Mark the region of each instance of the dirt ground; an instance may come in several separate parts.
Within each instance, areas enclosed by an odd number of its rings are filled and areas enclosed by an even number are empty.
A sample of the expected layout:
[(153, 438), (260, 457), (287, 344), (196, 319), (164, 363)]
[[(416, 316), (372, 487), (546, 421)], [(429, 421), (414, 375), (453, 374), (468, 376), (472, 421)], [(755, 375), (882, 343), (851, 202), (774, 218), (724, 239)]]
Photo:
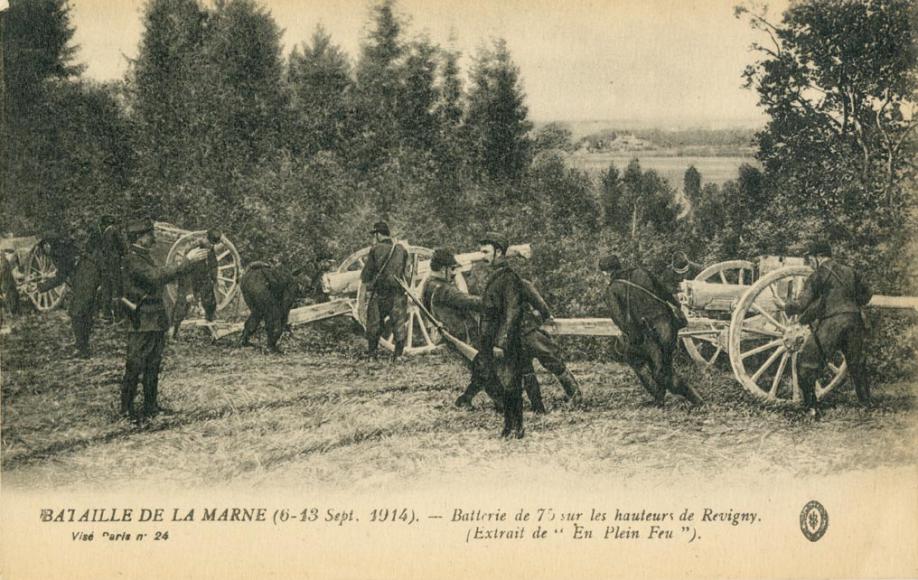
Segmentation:
[(299, 329), (283, 339), (284, 355), (265, 354), (260, 348), (237, 349), (229, 337), (216, 344), (195, 331), (168, 345), (160, 387), (160, 402), (173, 410), (142, 429), (117, 418), (116, 409), (124, 359), (124, 327), (99, 325), (93, 338), (95, 356), (87, 361), (74, 358), (65, 314), (22, 319), (13, 333), (0, 338), (2, 357), (2, 483), (15, 489), (122, 489), (141, 481), (176, 488), (307, 486), (346, 489), (405, 488), (462, 474), (520, 477), (523, 470), (616, 478), (733, 478), (758, 474), (802, 476), (917, 464), (914, 383), (876, 385), (877, 408), (864, 411), (847, 385), (830, 396), (822, 423), (804, 422), (799, 409), (766, 405), (748, 396), (725, 370), (702, 371), (689, 364), (680, 366), (709, 403), (697, 409), (670, 395), (665, 410), (643, 406), (648, 398), (628, 368), (610, 361), (571, 361), (570, 366), (584, 387), (585, 403), (581, 410), (567, 407), (555, 378), (539, 370), (549, 415), (525, 414), (526, 438), (507, 442), (499, 437), (502, 420), (482, 393), (471, 411), (456, 409), (452, 403), (467, 382), (468, 372), (450, 353), (426, 355), (395, 363), (363, 360), (363, 343), (346, 320), (334, 320)]

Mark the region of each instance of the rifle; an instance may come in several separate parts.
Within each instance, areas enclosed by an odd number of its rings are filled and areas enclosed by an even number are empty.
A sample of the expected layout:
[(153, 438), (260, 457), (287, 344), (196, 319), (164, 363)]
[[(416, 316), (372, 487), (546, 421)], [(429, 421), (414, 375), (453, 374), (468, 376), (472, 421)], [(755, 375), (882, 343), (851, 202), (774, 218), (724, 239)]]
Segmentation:
[(478, 352), (475, 348), (452, 335), (441, 322), (437, 320), (429, 310), (424, 306), (422, 302), (413, 292), (404, 280), (400, 278), (396, 278), (397, 282), (402, 288), (411, 301), (418, 307), (421, 312), (438, 330), (450, 346), (451, 346), (465, 358), (470, 362), (477, 356)]

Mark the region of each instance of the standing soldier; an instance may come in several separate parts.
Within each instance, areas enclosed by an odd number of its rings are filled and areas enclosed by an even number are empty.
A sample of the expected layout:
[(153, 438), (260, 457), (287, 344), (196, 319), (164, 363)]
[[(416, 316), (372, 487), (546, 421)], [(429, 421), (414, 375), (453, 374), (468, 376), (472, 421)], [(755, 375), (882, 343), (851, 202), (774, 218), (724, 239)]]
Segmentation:
[(133, 406), (138, 381), (142, 376), (144, 391), (143, 416), (153, 417), (161, 410), (157, 403), (157, 387), (168, 322), (163, 301), (163, 291), (166, 284), (193, 268), (196, 263), (206, 259), (207, 251), (201, 248), (192, 249), (186, 257), (188, 261), (182, 265), (158, 266), (153, 260), (150, 251), (155, 242), (153, 221), (147, 219), (131, 223), (128, 228), (128, 235), (131, 246), (124, 262), (124, 284), (125, 302), (132, 311), (132, 326), (128, 336), (126, 368), (121, 391), (121, 413), (131, 419), (137, 419)]
[(127, 245), (121, 230), (117, 227), (115, 219), (109, 215), (105, 215), (100, 219), (101, 233), (102, 284), (100, 291), (100, 307), (102, 311), (103, 318), (110, 322), (120, 319), (123, 308), (121, 301), (122, 291), (121, 262), (127, 251)]
[(368, 343), (368, 355), (376, 356), (384, 322), (387, 317), (392, 328), (395, 342), (394, 358), (398, 358), (403, 352), (407, 337), (407, 298), (396, 280), (404, 277), (407, 273), (409, 257), (405, 246), (391, 239), (388, 225), (384, 222), (376, 222), (371, 233), (374, 238), (374, 244), (367, 256), (365, 265), (361, 273), (361, 281), (366, 288), (367, 298), (366, 334)]
[(90, 338), (98, 308), (97, 301), (98, 293), (103, 277), (100, 240), (98, 236), (91, 236), (85, 251), (80, 255), (71, 279), (72, 292), (71, 299), (68, 309), (75, 338), (77, 353), (78, 358), (87, 358), (91, 357)]
[[(654, 405), (663, 406), (666, 391), (684, 396), (694, 404), (702, 404), (703, 400), (692, 387), (673, 374), (673, 357), (677, 349), (679, 329), (685, 327), (686, 323), (678, 303), (668, 289), (649, 271), (641, 267), (625, 269), (616, 255), (608, 255), (600, 259), (599, 268), (610, 275), (611, 318), (622, 333), (620, 344), (625, 361), (634, 371), (642, 384), (652, 396)], [(646, 379), (643, 373), (644, 366), (650, 370), (650, 380)]]
[(207, 252), (205, 260), (197, 264), (186, 274), (179, 277), (177, 286), (176, 299), (172, 312), (173, 338), (177, 338), (181, 324), (187, 314), (189, 307), (189, 299), (197, 301), (204, 310), (206, 320), (210, 322), (215, 320), (217, 305), (215, 290), (218, 274), (218, 263), (216, 253), (216, 248), (222, 238), (222, 233), (216, 230), (208, 230), (206, 238), (198, 242), (194, 247), (203, 249)]
[[(502, 436), (524, 437), (522, 403), (523, 375), (527, 366), (522, 341), (522, 321), (526, 302), (523, 282), (506, 260), (507, 240), (499, 233), (489, 232), (479, 241), (485, 261), (492, 266), (482, 294), (482, 310), (480, 324), (480, 349), (477, 362), (483, 375), (501, 377), (503, 393), (504, 426)], [(494, 357), (494, 347), (503, 350), (503, 360), (498, 364)]]
[(799, 323), (809, 325), (812, 331), (804, 343), (798, 356), (799, 374), (799, 383), (803, 396), (803, 404), (809, 416), (817, 420), (820, 416), (815, 391), (815, 384), (821, 368), (828, 362), (827, 357), (840, 350), (844, 354), (848, 368), (849, 376), (860, 402), (866, 405), (870, 404), (870, 390), (864, 366), (863, 345), (865, 330), (861, 309), (870, 301), (871, 293), (858, 272), (852, 268), (833, 259), (831, 246), (825, 240), (812, 243), (807, 255), (815, 267), (815, 272), (808, 277), (798, 300), (785, 304), (785, 312), (791, 316), (799, 314)]

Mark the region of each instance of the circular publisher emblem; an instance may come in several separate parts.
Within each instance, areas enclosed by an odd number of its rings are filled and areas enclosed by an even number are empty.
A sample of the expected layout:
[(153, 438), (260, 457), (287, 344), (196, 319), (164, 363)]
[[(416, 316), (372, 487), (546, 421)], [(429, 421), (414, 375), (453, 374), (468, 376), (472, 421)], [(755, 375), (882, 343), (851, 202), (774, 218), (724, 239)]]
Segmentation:
[(800, 526), (804, 536), (810, 541), (815, 542), (822, 538), (827, 529), (829, 520), (827, 511), (821, 503), (815, 500), (811, 500), (805, 505), (800, 515)]

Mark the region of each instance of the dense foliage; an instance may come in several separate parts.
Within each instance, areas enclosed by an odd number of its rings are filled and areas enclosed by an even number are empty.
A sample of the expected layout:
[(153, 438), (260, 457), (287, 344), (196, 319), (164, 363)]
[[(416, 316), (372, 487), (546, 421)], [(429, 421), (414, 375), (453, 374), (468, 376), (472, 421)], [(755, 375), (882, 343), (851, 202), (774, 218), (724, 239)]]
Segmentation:
[[(595, 175), (571, 168), (565, 159), (575, 148), (569, 129), (555, 122), (535, 130), (528, 116), (523, 80), (507, 43), (500, 38), (480, 47), (463, 75), (463, 55), (424, 36), (411, 36), (407, 20), (393, 0), (382, 0), (372, 7), (360, 53), (351, 58), (321, 27), (284, 57), (279, 28), (268, 11), (253, 0), (147, 0), (139, 52), (123, 82), (100, 85), (81, 79), (66, 0), (13, 0), (3, 22), (4, 111), (0, 142), (3, 165), (0, 228), (19, 234), (40, 233), (56, 228), (86, 229), (104, 210), (124, 220), (144, 214), (190, 229), (218, 226), (235, 239), (246, 261), (272, 258), (296, 264), (327, 252), (339, 259), (368, 243), (368, 225), (380, 218), (390, 221), (397, 236), (419, 244), (469, 249), (483, 229), (502, 229), (513, 242), (532, 242), (536, 256), (526, 267), (560, 315), (602, 315), (602, 283), (594, 268), (599, 254), (609, 251), (662, 270), (675, 250), (686, 250), (698, 263), (797, 251), (813, 236), (826, 236), (875, 281), (875, 290), (894, 294), (917, 293), (909, 264), (914, 263), (914, 117), (907, 109), (916, 89), (916, 53), (907, 0), (812, 0), (796, 3), (775, 23), (751, 7), (737, 10), (772, 43), (756, 46), (756, 59), (744, 73), (770, 120), (754, 138), (761, 169), (744, 164), (735, 179), (718, 187), (692, 166), (681, 184), (671, 184), (636, 160)], [(750, 131), (633, 131), (661, 147), (750, 145)], [(882, 339), (902, 345), (904, 321), (877, 323)], [(891, 376), (890, 357), (878, 356), (875, 366)]]

